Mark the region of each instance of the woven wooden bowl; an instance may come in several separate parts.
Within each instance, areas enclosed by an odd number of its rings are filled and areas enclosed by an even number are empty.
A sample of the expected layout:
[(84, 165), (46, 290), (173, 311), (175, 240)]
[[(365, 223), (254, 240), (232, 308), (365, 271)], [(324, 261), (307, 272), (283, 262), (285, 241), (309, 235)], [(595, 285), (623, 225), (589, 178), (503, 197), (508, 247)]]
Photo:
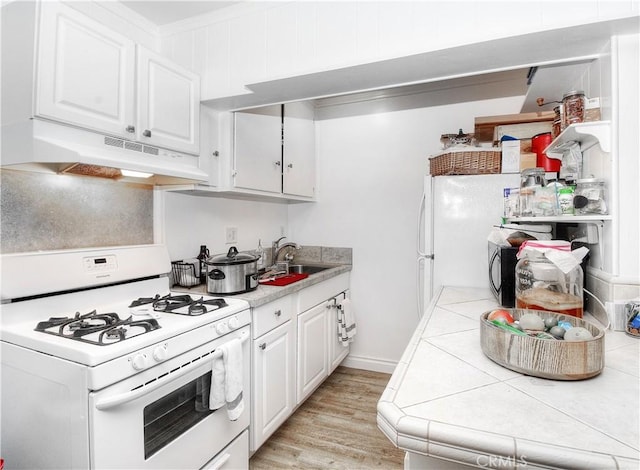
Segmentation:
[(591, 323), (575, 317), (545, 311), (518, 309), (506, 309), (516, 321), (525, 313), (534, 313), (544, 319), (551, 317), (562, 318), (575, 326), (580, 326), (589, 330), (594, 337), (588, 341), (574, 342), (560, 340), (542, 339), (530, 336), (522, 336), (514, 334), (495, 325), (487, 320), (490, 311), (482, 314), (480, 320), (480, 334), (482, 350), (487, 357), (506, 368), (528, 375), (557, 380), (582, 380), (599, 374), (604, 366), (604, 331)]

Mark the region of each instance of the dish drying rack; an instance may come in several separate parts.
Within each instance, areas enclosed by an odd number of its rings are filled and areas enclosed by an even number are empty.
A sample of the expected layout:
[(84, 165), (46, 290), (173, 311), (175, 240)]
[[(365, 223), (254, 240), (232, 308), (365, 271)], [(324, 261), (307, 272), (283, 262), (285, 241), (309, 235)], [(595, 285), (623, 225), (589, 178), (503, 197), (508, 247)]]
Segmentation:
[(288, 271), (276, 265), (268, 269), (262, 274), (259, 276), (258, 281), (260, 283), (264, 283), (276, 280), (289, 274)]
[(193, 262), (173, 261), (171, 263), (172, 268), (171, 273), (173, 281), (173, 286), (188, 287), (192, 287), (200, 284), (200, 281), (196, 271), (196, 266)]

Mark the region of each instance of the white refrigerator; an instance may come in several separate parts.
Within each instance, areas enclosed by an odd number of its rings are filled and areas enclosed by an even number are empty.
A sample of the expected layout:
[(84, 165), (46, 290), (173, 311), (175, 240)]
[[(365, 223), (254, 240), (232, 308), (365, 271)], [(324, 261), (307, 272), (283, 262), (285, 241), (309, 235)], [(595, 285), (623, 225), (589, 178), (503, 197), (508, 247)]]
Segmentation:
[(508, 174), (433, 176), (427, 175), (424, 179), (424, 189), (418, 216), (418, 247), (417, 270), (418, 294), (417, 304), (421, 316), (434, 293), (441, 286), (460, 286), (489, 288), (488, 245), (487, 238), (493, 226), (500, 224), (503, 213), (503, 188), (515, 188), (520, 186), (520, 174)]

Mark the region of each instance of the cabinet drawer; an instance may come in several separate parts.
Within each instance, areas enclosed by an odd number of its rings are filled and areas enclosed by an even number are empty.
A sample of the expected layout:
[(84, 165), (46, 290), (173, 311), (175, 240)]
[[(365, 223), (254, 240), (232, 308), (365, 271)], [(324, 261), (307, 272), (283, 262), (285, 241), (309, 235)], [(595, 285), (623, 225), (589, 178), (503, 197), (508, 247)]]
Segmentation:
[(337, 295), (342, 292), (348, 290), (350, 286), (350, 273), (346, 272), (339, 275), (303, 289), (299, 292), (297, 306), (297, 312), (302, 312)]
[(292, 318), (293, 314), (293, 307), (292, 296), (290, 295), (282, 298), (256, 308), (252, 309), (253, 339), (257, 338)]
[(244, 469), (248, 468), (249, 454), (249, 442), (248, 431), (245, 430), (233, 441), (214, 458), (205, 465), (201, 470), (213, 470), (236, 469)]

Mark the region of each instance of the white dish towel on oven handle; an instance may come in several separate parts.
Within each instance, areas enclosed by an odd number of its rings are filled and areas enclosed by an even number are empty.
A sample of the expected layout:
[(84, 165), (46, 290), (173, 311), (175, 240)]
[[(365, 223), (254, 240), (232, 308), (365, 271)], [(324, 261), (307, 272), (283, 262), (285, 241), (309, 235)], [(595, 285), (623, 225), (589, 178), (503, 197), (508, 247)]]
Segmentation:
[(209, 408), (212, 410), (217, 410), (226, 404), (228, 416), (231, 421), (237, 420), (241, 415), (244, 409), (243, 394), (243, 372), (242, 343), (240, 339), (235, 338), (218, 347), (222, 354), (213, 359), (212, 369), (211, 386), (209, 400)]
[(350, 299), (346, 298), (337, 304), (338, 320), (338, 337), (344, 347), (348, 347), (353, 340), (356, 333), (356, 319)]

